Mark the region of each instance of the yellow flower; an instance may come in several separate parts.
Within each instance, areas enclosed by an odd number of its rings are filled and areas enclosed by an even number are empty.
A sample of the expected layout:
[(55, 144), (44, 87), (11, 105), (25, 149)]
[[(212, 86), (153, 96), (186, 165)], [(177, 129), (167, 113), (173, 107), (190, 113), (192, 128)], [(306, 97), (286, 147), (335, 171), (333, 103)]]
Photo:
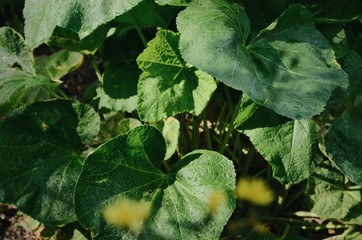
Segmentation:
[(150, 207), (148, 203), (135, 201), (131, 199), (126, 198), (122, 198), (115, 203), (110, 205), (106, 206), (103, 211), (103, 215), (106, 221), (110, 224), (121, 227), (125, 227), (136, 233), (137, 233), (141, 230), (144, 219), (145, 221), (150, 215)]
[(272, 203), (275, 197), (273, 191), (267, 186), (266, 182), (262, 179), (240, 179), (238, 183), (237, 184), (236, 191), (237, 197), (241, 200), (249, 201), (250, 202), (256, 205), (265, 206), (266, 206)]
[(215, 213), (218, 209), (226, 200), (225, 194), (223, 192), (219, 191), (212, 191), (208, 196), (208, 212), (211, 214)]

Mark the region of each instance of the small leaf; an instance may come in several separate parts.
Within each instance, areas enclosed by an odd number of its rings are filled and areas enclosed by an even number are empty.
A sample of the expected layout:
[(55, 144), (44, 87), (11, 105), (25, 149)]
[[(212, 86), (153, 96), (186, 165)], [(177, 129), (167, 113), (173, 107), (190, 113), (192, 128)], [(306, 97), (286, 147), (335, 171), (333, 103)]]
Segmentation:
[(54, 81), (58, 81), (64, 76), (77, 68), (82, 64), (83, 60), (83, 55), (79, 53), (75, 52), (71, 52), (64, 50), (62, 50), (49, 56), (36, 58), (36, 70), (37, 74), (42, 74), (49, 77)]
[(324, 219), (334, 219), (344, 223), (360, 225), (362, 221), (362, 207), (361, 203), (362, 199), (362, 193), (361, 189), (349, 189), (348, 185), (345, 184), (344, 179), (344, 175), (335, 167), (330, 163), (326, 162), (321, 165), (313, 176), (308, 179), (308, 186), (307, 193), (312, 206), (311, 211)]
[(105, 0), (97, 1), (67, 0), (59, 1), (37, 0), (30, 0), (25, 2), (24, 12), (25, 24), (25, 30), (24, 28), (27, 44), (33, 49), (40, 45), (42, 42), (47, 42), (57, 26), (66, 29), (75, 33), (82, 39), (89, 35), (98, 27), (112, 20), (116, 17), (130, 10), (143, 0), (123, 0), (109, 1)]
[(253, 39), (249, 41), (250, 21), (243, 8), (237, 4), (230, 4), (224, 0), (195, 0), (183, 11), (177, 17), (177, 27), (181, 34), (180, 39), (180, 50), (184, 59), (201, 70), (206, 72), (227, 85), (245, 93), (254, 101), (273, 110), (278, 113), (293, 119), (306, 119), (322, 112), (333, 90), (338, 86), (346, 88), (348, 85), (347, 76), (336, 62), (331, 48), (324, 36), (313, 27), (313, 15), (300, 5), (293, 5), (289, 8), (274, 22), (261, 32)]
[(160, 5), (165, 5), (182, 6), (186, 6), (192, 1), (190, 0), (156, 0), (156, 3)]
[(313, 121), (309, 120), (296, 120), (292, 121), (289, 121), (283, 124), (270, 127), (262, 127), (244, 131), (256, 148), (270, 164), (272, 168), (274, 177), (281, 182), (287, 184), (294, 184), (303, 180), (312, 174), (318, 164), (322, 160), (318, 150), (318, 139), (319, 129)]
[[(219, 237), (223, 228), (231, 214), (235, 205), (234, 191), (235, 187), (235, 172), (231, 161), (216, 152), (206, 151), (195, 151), (185, 156), (180, 162), (174, 173), (166, 174), (161, 171), (161, 166), (166, 150), (166, 145), (161, 133), (156, 128), (148, 126), (140, 126), (130, 131), (125, 135), (118, 136), (96, 149), (86, 160), (77, 187), (77, 192), (75, 200), (78, 219), (86, 227), (93, 231), (95, 238), (121, 239), (215, 239)], [(148, 220), (144, 222), (140, 232), (136, 234), (132, 230), (125, 227), (116, 227), (107, 223), (103, 217), (103, 210), (108, 206), (122, 200), (127, 199), (138, 202), (143, 202), (150, 205), (152, 212)], [(216, 190), (225, 194), (225, 201), (221, 203), (217, 211), (210, 217), (208, 209), (209, 195)]]
[(200, 114), (207, 104), (213, 92), (216, 88), (216, 84), (211, 76), (188, 65), (182, 58), (179, 52), (178, 47), (179, 35), (170, 31), (161, 30), (157, 32), (156, 37), (148, 43), (148, 47), (145, 50), (137, 59), (138, 66), (143, 72), (139, 80), (138, 87), (138, 111), (142, 120), (152, 122), (160, 120), (163, 118), (187, 111), (197, 115)]
[(162, 132), (164, 139), (165, 139), (167, 148), (166, 153), (165, 160), (169, 159), (175, 152), (177, 148), (180, 129), (180, 124), (178, 120), (175, 118), (171, 117), (164, 120), (164, 126)]
[(39, 102), (16, 111), (0, 123), (0, 169), (0, 188), (4, 193), (3, 201), (15, 204), (21, 211), (46, 224), (56, 225), (69, 223), (76, 220), (73, 204), (75, 185), (82, 167), (83, 157), (78, 154), (82, 149), (84, 144), (89, 144), (99, 132), (99, 118), (92, 108), (77, 101), (56, 100), (47, 102)]
[(124, 118), (126, 119), (122, 119), (118, 124), (115, 131), (119, 134), (125, 134), (134, 128), (142, 125), (142, 123), (138, 120), (134, 118)]
[(2, 27), (0, 30), (0, 69), (13, 68), (18, 68), (23, 71), (32, 74), (36, 73), (33, 67), (33, 57), (31, 52), (26, 48), (23, 37), (13, 29), (8, 27)]
[(94, 54), (102, 44), (107, 37), (111, 27), (109, 24), (105, 24), (98, 27), (88, 35), (84, 38), (80, 38), (79, 35), (71, 30), (59, 27), (55, 28), (53, 33), (47, 42), (47, 45), (60, 47), (69, 51), (78, 52), (85, 54)]

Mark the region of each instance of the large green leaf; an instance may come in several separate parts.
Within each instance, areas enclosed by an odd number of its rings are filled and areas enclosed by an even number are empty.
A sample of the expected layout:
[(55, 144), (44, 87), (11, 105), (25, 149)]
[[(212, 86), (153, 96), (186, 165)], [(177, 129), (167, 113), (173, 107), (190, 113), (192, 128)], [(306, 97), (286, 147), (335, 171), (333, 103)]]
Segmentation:
[(43, 87), (48, 88), (52, 88), (56, 86), (49, 78), (42, 75), (34, 75), (20, 70), (15, 68), (8, 68), (0, 70), (0, 114), (9, 112), (19, 105), (21, 101), (29, 92), (36, 91)]
[(93, 109), (88, 106), (76, 101), (60, 100), (45, 102), (38, 102), (25, 108), (15, 111), (0, 123), (0, 177), (0, 188), (4, 193), (4, 202), (14, 203), (19, 209), (46, 224), (65, 224), (76, 220), (73, 204), (73, 199), (76, 181), (79, 175), (84, 157), (78, 154), (83, 151), (83, 144), (89, 144), (98, 133), (99, 127), (99, 118)]
[(325, 137), (326, 150), (328, 154), (342, 170), (350, 180), (362, 186), (362, 177), (361, 173), (362, 169), (362, 101), (362, 95), (359, 95), (353, 107), (345, 112), (332, 126)]
[(350, 180), (362, 186), (362, 178), (361, 174), (362, 168), (362, 102), (362, 57), (355, 52), (349, 51), (346, 56), (342, 60), (344, 69), (346, 70), (350, 78), (351, 85), (346, 94), (350, 99), (351, 105), (332, 125), (325, 137), (325, 145), (327, 153), (331, 158), (342, 170)]
[(9, 68), (19, 68), (24, 71), (31, 74), (35, 73), (33, 66), (33, 57), (31, 52), (25, 46), (23, 37), (13, 29), (8, 27), (2, 27), (0, 30), (0, 69)]
[[(235, 198), (233, 193), (235, 188), (235, 172), (231, 161), (216, 152), (206, 151), (195, 151), (185, 156), (180, 162), (181, 164), (174, 173), (166, 174), (161, 171), (161, 165), (166, 152), (166, 145), (161, 133), (156, 128), (148, 126), (141, 126), (133, 129), (126, 135), (122, 135), (104, 144), (94, 151), (86, 160), (77, 186), (75, 202), (78, 219), (83, 225), (93, 231), (95, 238), (102, 239), (159, 239), (217, 239), (231, 214), (235, 205)], [(128, 229), (107, 224), (101, 211), (106, 206), (125, 198), (151, 203), (152, 212), (150, 217), (144, 224), (142, 231), (137, 236)], [(208, 196), (215, 191), (223, 193), (225, 197), (225, 202), (221, 203), (217, 212), (210, 216), (208, 212)]]
[[(286, 121), (287, 119), (274, 113), (274, 116), (267, 108), (259, 107), (247, 121), (242, 121), (240, 125), (238, 121), (235, 122), (237, 130), (247, 129), (242, 131), (248, 136), (255, 147), (271, 165), (274, 177), (283, 183), (294, 184), (303, 180), (313, 173), (317, 165), (322, 159), (318, 150), (318, 134), (319, 128), (312, 120), (302, 120)], [(244, 111), (241, 108), (239, 115)], [(248, 108), (245, 109), (248, 113)], [(262, 119), (260, 116), (264, 116)]]
[(362, 225), (362, 207), (361, 203), (362, 199), (362, 193), (361, 188), (357, 189), (353, 186), (346, 184), (344, 176), (333, 164), (326, 162), (321, 165), (316, 172), (308, 181), (307, 195), (311, 202), (311, 211), (325, 219), (335, 219), (345, 223)]
[(182, 58), (178, 49), (179, 35), (170, 31), (160, 30), (154, 39), (149, 42), (148, 46), (145, 50), (137, 59), (137, 63), (143, 72), (139, 80), (138, 87), (138, 110), (141, 119), (152, 122), (160, 120), (163, 118), (187, 111), (197, 115), (200, 114), (207, 104), (212, 94), (216, 88), (216, 84), (213, 78), (207, 74), (188, 65)]
[(29, 0), (25, 2), (24, 12), (25, 22), (25, 32), (26, 40), (29, 46), (34, 49), (42, 43), (48, 41), (49, 37), (53, 34), (55, 28), (58, 26), (78, 34), (81, 40), (90, 34), (98, 27), (112, 20), (116, 17), (128, 11), (143, 0), (117, 0), (111, 1), (105, 0), (97, 1), (93, 0), (89, 1), (77, 0), (65, 0), (61, 1), (57, 0)]
[(195, 0), (183, 11), (178, 15), (177, 26), (181, 34), (180, 41), (180, 48), (182, 55), (186, 61), (215, 77), (229, 86), (244, 92), (254, 101), (271, 109), (282, 115), (295, 119), (309, 118), (321, 112), (326, 104), (333, 90), (338, 86), (347, 87), (347, 75), (341, 70), (334, 57), (332, 48), (322, 34), (313, 27), (313, 17), (302, 5), (293, 5), (289, 8), (274, 22), (267, 28), (263, 30), (253, 39), (249, 41), (250, 24), (249, 19), (243, 8), (236, 4), (230, 4), (223, 0)]

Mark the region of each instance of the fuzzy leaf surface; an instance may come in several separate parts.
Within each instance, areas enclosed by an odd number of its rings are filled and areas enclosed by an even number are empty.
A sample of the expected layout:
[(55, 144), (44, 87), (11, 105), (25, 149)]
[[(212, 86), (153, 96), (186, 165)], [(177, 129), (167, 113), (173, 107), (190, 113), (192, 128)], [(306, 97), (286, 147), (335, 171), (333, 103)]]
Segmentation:
[(31, 52), (26, 48), (23, 37), (13, 29), (9, 27), (2, 27), (0, 30), (0, 57), (1, 55), (0, 64), (0, 69), (9, 68), (19, 68), (25, 72), (33, 74), (35, 71), (33, 67), (33, 56)]
[(231, 4), (223, 0), (195, 0), (187, 8), (178, 15), (177, 22), (177, 27), (180, 33), (180, 50), (184, 59), (199, 69), (206, 72), (227, 85), (245, 93), (254, 101), (271, 109), (280, 114), (293, 119), (306, 119), (322, 112), (333, 90), (338, 86), (348, 87), (348, 77), (336, 62), (333, 51), (325, 37), (313, 27), (313, 15), (300, 5), (293, 5), (289, 8), (274, 22), (268, 27), (260, 32), (254, 39), (250, 40), (250, 21), (244, 9), (239, 4)]
[[(166, 145), (162, 135), (156, 128), (148, 126), (141, 126), (133, 129), (125, 135), (118, 136), (96, 149), (86, 160), (77, 187), (77, 192), (75, 200), (78, 219), (86, 227), (92, 230), (96, 239), (217, 239), (233, 210), (235, 205), (235, 199), (233, 193), (235, 186), (235, 172), (231, 161), (216, 152), (206, 151), (196, 151), (187, 155), (180, 161), (180, 165), (172, 173), (166, 174), (161, 171), (161, 165), (166, 152)], [(118, 227), (108, 224), (103, 217), (102, 210), (105, 206), (125, 197), (137, 201), (148, 202), (151, 206), (152, 212), (150, 218), (144, 222), (142, 231), (138, 235), (126, 228)], [(225, 202), (221, 204), (217, 212), (210, 219), (208, 215), (207, 204), (209, 194), (213, 191), (221, 191), (225, 196)]]
[(0, 188), (4, 193), (3, 201), (15, 204), (20, 210), (46, 224), (56, 225), (69, 223), (76, 220), (73, 202), (76, 181), (79, 175), (84, 158), (78, 154), (84, 144), (88, 144), (99, 132), (99, 118), (92, 108), (77, 101), (56, 100), (47, 102), (38, 102), (20, 110), (16, 110), (0, 124), (0, 170)]
[(361, 225), (362, 219), (362, 207), (361, 203), (362, 199), (362, 191), (357, 189), (349, 189), (349, 186), (345, 184), (345, 179), (343, 174), (335, 167), (330, 163), (323, 163), (308, 181), (308, 188), (307, 193), (312, 206), (311, 211), (324, 219), (335, 219), (344, 223)]
[(213, 78), (209, 75), (192, 67), (187, 66), (186, 62), (182, 58), (178, 48), (179, 38), (179, 34), (164, 30), (157, 31), (155, 38), (148, 43), (148, 47), (145, 50), (137, 59), (138, 66), (143, 72), (139, 80), (138, 87), (138, 109), (141, 119), (150, 122), (161, 120), (163, 118), (187, 111), (197, 115), (200, 114), (207, 104), (212, 94), (216, 88), (216, 84)]
[(100, 26), (112, 20), (116, 17), (130, 10), (143, 0), (119, 0), (109, 1), (105, 0), (97, 1), (93, 0), (89, 1), (75, 0), (66, 0), (62, 1), (54, 0), (30, 0), (25, 2), (24, 12), (25, 24), (25, 30), (24, 28), (27, 44), (33, 49), (40, 45), (42, 42), (47, 42), (57, 26), (64, 28), (78, 34), (81, 40), (90, 34)]
[(249, 130), (245, 130), (244, 133), (248, 136), (255, 147), (272, 166), (273, 176), (281, 182), (285, 184), (294, 184), (299, 182), (310, 176), (314, 171), (317, 165), (323, 159), (318, 154), (318, 132), (319, 130), (316, 124), (310, 120), (294, 120), (276, 126), (270, 127), (257, 128)]
[(361, 88), (362, 84), (362, 57), (355, 52), (349, 51), (343, 60), (342, 58), (344, 68), (349, 75), (351, 84), (347, 92), (347, 96), (349, 97), (352, 104), (332, 125), (325, 137), (325, 145), (328, 156), (332, 159), (350, 180), (362, 186), (362, 177), (360, 173), (362, 170), (362, 152), (361, 148), (362, 144), (362, 92)]
[(49, 78), (43, 75), (34, 75), (15, 68), (8, 68), (0, 70), (0, 114), (9, 112), (19, 105), (24, 96), (30, 92), (35, 91), (43, 87), (47, 87), (51, 88), (56, 86)]

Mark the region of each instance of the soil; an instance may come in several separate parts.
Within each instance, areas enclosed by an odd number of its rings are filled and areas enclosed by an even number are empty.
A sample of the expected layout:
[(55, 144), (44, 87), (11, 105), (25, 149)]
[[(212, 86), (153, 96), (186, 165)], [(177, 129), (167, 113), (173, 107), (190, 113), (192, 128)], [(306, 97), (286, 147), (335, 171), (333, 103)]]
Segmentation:
[(38, 239), (36, 240), (46, 239), (40, 237), (40, 228), (36, 229), (35, 231), (31, 230), (28, 224), (29, 219), (26, 215), (22, 214), (17, 210), (15, 206), (0, 203), (0, 240), (19, 240)]

